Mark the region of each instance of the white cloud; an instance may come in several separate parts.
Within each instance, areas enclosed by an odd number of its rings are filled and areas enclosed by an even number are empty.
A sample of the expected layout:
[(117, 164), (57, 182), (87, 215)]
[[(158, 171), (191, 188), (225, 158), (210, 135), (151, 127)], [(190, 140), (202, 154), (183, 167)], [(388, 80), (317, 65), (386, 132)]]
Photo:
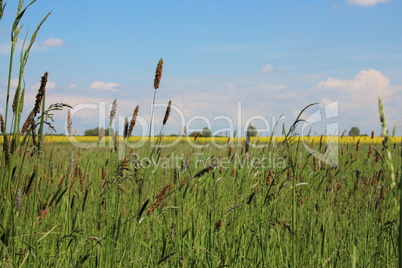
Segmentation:
[(260, 72), (263, 74), (267, 74), (275, 72), (277, 70), (270, 64), (266, 64), (262, 66)]
[(75, 84), (71, 84), (70, 83), (69, 88), (76, 88), (76, 85)]
[(320, 102), (320, 106), (323, 107), (324, 107), (329, 104), (334, 102), (334, 101), (329, 99), (325, 97), (324, 97), (322, 98), (321, 98)]
[(62, 39), (50, 37), (46, 40), (41, 42), (40, 45), (44, 47), (59, 47), (63, 45), (64, 41)]
[(16, 88), (18, 85), (18, 78), (13, 78), (15, 79), (11, 79), (10, 84), (10, 85), (12, 88)]
[(273, 85), (261, 85), (254, 87), (255, 90), (260, 91), (275, 91), (282, 90), (287, 88), (286, 85), (280, 84), (277, 84)]
[(119, 84), (111, 82), (94, 81), (90, 86), (90, 88), (96, 88), (105, 90), (110, 91), (116, 91), (118, 90), (114, 88), (119, 86)]
[[(47, 89), (51, 89), (55, 88), (56, 84), (56, 83), (51, 81), (47, 81), (46, 88)], [(40, 82), (38, 82), (38, 83), (32, 86), (28, 87), (28, 89), (34, 90), (38, 90), (40, 86)]]
[(389, 79), (380, 72), (373, 69), (367, 70), (362, 70), (355, 76), (353, 80), (342, 80), (333, 78), (329, 78), (325, 81), (322, 81), (317, 84), (317, 87), (328, 90), (335, 90), (339, 92), (354, 96), (359, 96), (360, 99), (370, 96), (381, 94), (382, 95), (389, 95), (390, 93), (389, 89), (390, 89)]
[(373, 6), (380, 3), (386, 3), (391, 1), (393, 0), (348, 0), (347, 3), (348, 4), (352, 5), (365, 6)]
[(399, 106), (397, 100), (397, 96), (402, 92), (402, 87), (391, 85), (389, 79), (379, 71), (372, 69), (363, 70), (356, 74), (354, 78), (350, 80), (344, 80), (332, 78), (320, 82), (313, 88), (312, 93), (320, 98), (323, 103), (327, 103), (329, 100), (334, 101), (339, 101), (339, 114), (343, 121), (352, 124), (358, 124), (362, 126), (370, 127), (379, 125), (378, 112), (378, 96), (381, 95), (383, 97), (386, 108), (389, 112), (390, 122), (394, 122), (399, 116)]

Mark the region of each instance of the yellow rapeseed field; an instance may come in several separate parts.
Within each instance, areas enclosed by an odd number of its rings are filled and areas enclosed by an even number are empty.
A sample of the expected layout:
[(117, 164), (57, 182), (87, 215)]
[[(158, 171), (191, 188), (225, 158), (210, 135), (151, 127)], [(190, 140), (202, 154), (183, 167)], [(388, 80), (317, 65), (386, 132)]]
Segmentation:
[[(353, 137), (351, 136), (338, 137), (332, 136), (310, 136), (308, 137), (292, 137), (293, 140), (300, 140), (307, 143), (320, 143), (334, 142), (336, 141), (341, 144), (352, 143), (357, 143), (358, 141), (363, 144), (380, 144), (382, 141), (382, 137), (358, 136)], [(199, 137), (194, 141), (194, 137), (183, 137), (165, 136), (163, 139), (163, 143), (168, 143), (186, 141), (196, 143), (203, 143), (214, 142), (219, 144), (226, 143), (229, 141), (234, 142), (242, 141), (245, 139), (243, 138), (213, 137), (209, 138)], [(71, 136), (73, 137), (47, 135), (45, 138), (45, 142), (54, 143), (72, 143), (76, 142), (81, 143), (95, 143), (99, 141), (98, 136)], [(252, 142), (267, 143), (271, 141), (271, 137), (255, 137), (251, 138)], [(143, 137), (135, 136), (128, 139), (130, 143), (144, 142), (148, 140), (148, 137)], [(390, 137), (390, 141), (393, 143), (402, 143), (402, 137)], [(284, 142), (284, 137), (274, 137), (272, 142)], [(101, 142), (107, 142), (111, 140), (111, 137), (105, 137)], [(4, 138), (0, 135), (0, 143)], [(120, 141), (123, 137), (119, 137)]]

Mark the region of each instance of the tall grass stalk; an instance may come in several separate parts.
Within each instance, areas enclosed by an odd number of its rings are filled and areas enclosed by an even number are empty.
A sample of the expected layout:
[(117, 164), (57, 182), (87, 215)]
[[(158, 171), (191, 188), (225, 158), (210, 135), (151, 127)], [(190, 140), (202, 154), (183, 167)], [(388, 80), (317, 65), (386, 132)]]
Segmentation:
[[(2, 237), (3, 242), (9, 243), (10, 254), (12, 262), (16, 263), (17, 254), (15, 245), (16, 241), (17, 223), (17, 219), (14, 214), (18, 210), (16, 203), (10, 200), (14, 200), (16, 193), (18, 193), (20, 185), (19, 183), (24, 165), (25, 157), (27, 152), (28, 144), (26, 145), (22, 160), (18, 160), (14, 155), (17, 151), (20, 141), (20, 133), (21, 115), (23, 110), (25, 93), (24, 76), (25, 68), (28, 61), (30, 52), (40, 29), (51, 13), (50, 12), (43, 18), (30, 38), (28, 43), (28, 32), (24, 37), (20, 54), (19, 61), (18, 83), (14, 95), (12, 106), (10, 104), (11, 84), (13, 71), (14, 57), (22, 28), (21, 21), (24, 15), (30, 6), (36, 2), (36, 0), (31, 1), (28, 5), (24, 7), (24, 0), (20, 0), (17, 7), (17, 11), (11, 29), (11, 41), (8, 71), (4, 122), (2, 122), (2, 129), (3, 137), (10, 142), (7, 146), (3, 146), (4, 164), (0, 187), (3, 192), (3, 197), (10, 201), (1, 203), (2, 211), (2, 219), (1, 223)], [(0, 21), (3, 16), (6, 4), (0, 1)], [(11, 124), (9, 124), (10, 117), (9, 113), (10, 105), (13, 112)], [(40, 134), (43, 134), (43, 121), (41, 127)], [(11, 129), (11, 133), (7, 133), (9, 125)], [(18, 178), (17, 183), (12, 182)], [(19, 196), (19, 203), (21, 202), (21, 196)], [(32, 128), (34, 127), (34, 123), (32, 123)], [(36, 210), (32, 207), (32, 211)]]
[[(19, 72), (17, 89), (16, 89), (13, 103), (14, 109), (14, 122), (13, 135), (13, 139), (18, 143), (19, 132), (21, 119), (21, 115), (23, 110), (23, 105), (25, 92), (25, 88), (23, 80), (26, 65), (28, 61), (31, 48), (35, 41), (38, 33), (41, 27), (50, 15), (51, 13), (50, 11), (41, 21), (32, 35), (30, 41), (25, 49), (25, 45), (26, 37), (25, 37), (22, 48), (20, 58)], [(22, 12), (21, 16), (25, 11), (28, 7), (36, 1), (32, 1)]]
[(171, 107), (171, 105), (172, 101), (170, 100), (167, 106), (167, 107), (163, 121), (161, 129), (156, 142), (155, 145), (152, 150), (149, 158), (152, 159), (152, 156), (156, 148), (162, 141), (162, 136), (164, 128), (170, 115)]
[(390, 137), (389, 132), (386, 125), (386, 119), (383, 105), (381, 95), (378, 98), (378, 105), (379, 109), (380, 121), (382, 129), (383, 140), (383, 144), (385, 156), (384, 155), (385, 162), (389, 172), (391, 181), (390, 184), (392, 190), (398, 185), (399, 193), (399, 234), (398, 238), (399, 258), (399, 267), (402, 267), (402, 210), (401, 212), (402, 204), (402, 185), (401, 181), (397, 182), (395, 175), (395, 171), (392, 158), (392, 154), (390, 148)]
[[(296, 152), (292, 152), (291, 147), (292, 140), (290, 139), (295, 135), (295, 131), (298, 124), (305, 121), (304, 119), (300, 119), (305, 110), (312, 106), (319, 104), (317, 103), (312, 103), (301, 110), (296, 119), (289, 129), (285, 136), (284, 143), (287, 149), (288, 163), (292, 173), (292, 227), (293, 231), (297, 233), (297, 212), (296, 189), (296, 181), (298, 177), (297, 160), (295, 156), (297, 157), (299, 149), (300, 139), (297, 141)], [(298, 248), (297, 237), (295, 234), (292, 238), (292, 263), (291, 267), (296, 267), (298, 259)]]
[(154, 82), (154, 91), (152, 104), (151, 109), (151, 117), (150, 121), (149, 134), (148, 149), (149, 151), (149, 146), (151, 142), (152, 130), (153, 123), (154, 117), (154, 107), (156, 98), (156, 94), (158, 87), (159, 89), (161, 79), (162, 77), (163, 70), (163, 66), (164, 62), (162, 58), (161, 58), (158, 63), (156, 68)]

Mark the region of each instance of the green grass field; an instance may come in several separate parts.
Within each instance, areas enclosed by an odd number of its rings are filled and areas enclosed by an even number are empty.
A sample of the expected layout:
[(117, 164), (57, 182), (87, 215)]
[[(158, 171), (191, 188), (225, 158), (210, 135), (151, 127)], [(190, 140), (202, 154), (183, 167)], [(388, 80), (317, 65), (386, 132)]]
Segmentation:
[[(184, 143), (159, 151), (150, 162), (146, 148), (123, 152), (126, 158), (120, 162), (118, 153), (111, 148), (82, 149), (68, 144), (45, 144), (41, 154), (32, 158), (24, 156), (24, 150), (18, 151), (8, 168), (2, 162), (1, 235), (1, 263), (3, 267), (25, 265), (29, 267), (66, 266), (103, 267), (177, 266), (188, 267), (290, 267), (294, 256), (298, 267), (346, 267), (396, 267), (398, 258), (397, 240), (399, 216), (399, 203), (396, 190), (390, 190), (389, 174), (383, 162), (381, 146), (342, 144), (339, 148), (339, 164), (335, 168), (309, 155), (296, 140), (288, 146), (282, 143), (246, 152), (243, 146), (217, 149), (205, 142), (203, 148), (194, 148)], [(395, 165), (401, 162), (401, 144), (393, 144), (391, 148)], [(295, 204), (295, 218), (292, 218), (293, 200)], [(319, 151), (320, 143), (314, 143), (313, 148)], [(296, 186), (294, 199), (292, 185)], [(10, 180), (10, 185), (3, 184)]]

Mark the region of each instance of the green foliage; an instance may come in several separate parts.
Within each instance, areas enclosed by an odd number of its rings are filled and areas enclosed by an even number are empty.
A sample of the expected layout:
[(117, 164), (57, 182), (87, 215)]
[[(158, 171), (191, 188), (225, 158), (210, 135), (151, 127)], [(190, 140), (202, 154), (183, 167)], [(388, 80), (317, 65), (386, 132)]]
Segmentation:
[(247, 129), (247, 132), (249, 132), (249, 136), (252, 137), (256, 137), (258, 134), (257, 129), (255, 127), (250, 124)]
[(348, 133), (349, 136), (360, 136), (360, 129), (357, 127), (352, 127)]
[(197, 136), (201, 137), (201, 132), (197, 131), (193, 131), (195, 132), (191, 132), (189, 135), (189, 137), (193, 137)]
[[(97, 128), (85, 130), (84, 132), (84, 136), (99, 136), (100, 131), (99, 127), (95, 127)], [(103, 136), (111, 136), (109, 135), (112, 130), (113, 132), (112, 128), (109, 128), (105, 130), (105, 135)]]
[(212, 133), (211, 135), (211, 130), (206, 127), (204, 127), (201, 132), (201, 136), (204, 137), (211, 137)]
[(190, 137), (196, 137), (194, 136), (201, 137), (211, 137), (212, 135), (212, 134), (211, 130), (206, 127), (204, 127), (201, 132), (199, 131), (195, 131), (190, 133), (189, 136)]

